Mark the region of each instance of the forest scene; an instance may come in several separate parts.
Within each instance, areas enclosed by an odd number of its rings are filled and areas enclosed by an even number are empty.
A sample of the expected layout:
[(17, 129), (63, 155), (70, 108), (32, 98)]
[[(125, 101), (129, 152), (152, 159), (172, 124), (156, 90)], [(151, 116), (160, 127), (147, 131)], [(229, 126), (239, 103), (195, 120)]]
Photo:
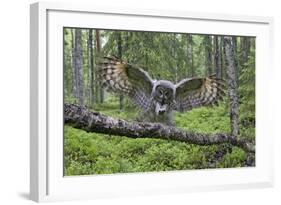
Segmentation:
[[(74, 28), (64, 28), (63, 34), (64, 40), (64, 63), (63, 67), (64, 77), (64, 176), (143, 172), (242, 167), (255, 167), (255, 37), (210, 35), (183, 33), (172, 33), (137, 31), (126, 31)], [(145, 89), (153, 95), (154, 86), (150, 87), (146, 85), (146, 81), (151, 81), (147, 84), (155, 84), (154, 79), (161, 80), (172, 83), (171, 87), (176, 90), (175, 96), (161, 101), (170, 102), (169, 106), (153, 102), (154, 107), (150, 110), (146, 109), (148, 101), (152, 99), (141, 96), (141, 101), (135, 93)], [(153, 111), (153, 116), (163, 116), (170, 110), (169, 121), (154, 121), (147, 118)], [(127, 79), (129, 92), (119, 92), (120, 86)], [(119, 72), (114, 82), (106, 77), (114, 72)], [(156, 91), (158, 93), (169, 95), (168, 91)], [(105, 85), (114, 86), (110, 90)], [(190, 100), (190, 104), (186, 104), (186, 99)], [(121, 79), (121, 74), (128, 75)], [(199, 97), (205, 101), (198, 102)]]

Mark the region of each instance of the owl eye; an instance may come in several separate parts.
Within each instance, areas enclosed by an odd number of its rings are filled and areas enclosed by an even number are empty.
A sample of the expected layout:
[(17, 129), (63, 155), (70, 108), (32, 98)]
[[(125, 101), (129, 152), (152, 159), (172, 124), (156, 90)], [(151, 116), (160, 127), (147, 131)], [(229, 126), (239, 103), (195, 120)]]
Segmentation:
[(163, 90), (161, 89), (157, 89), (158, 94), (162, 95), (163, 94)]

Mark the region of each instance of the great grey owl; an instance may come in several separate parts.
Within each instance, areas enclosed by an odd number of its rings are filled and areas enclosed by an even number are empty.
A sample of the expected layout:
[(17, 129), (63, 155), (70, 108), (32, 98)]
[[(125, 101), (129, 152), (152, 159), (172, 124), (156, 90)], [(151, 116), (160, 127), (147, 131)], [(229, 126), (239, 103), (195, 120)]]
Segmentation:
[(225, 86), (224, 81), (213, 76), (202, 78), (187, 78), (182, 80), (176, 84), (166, 80), (153, 80), (148, 73), (142, 69), (136, 66), (123, 61), (116, 57), (104, 57), (99, 67), (99, 74), (102, 81), (102, 85), (107, 88), (107, 90), (115, 93), (129, 96), (135, 103), (138, 106), (143, 110), (142, 121), (159, 122), (169, 125), (174, 125), (173, 114), (174, 110), (181, 112), (187, 111), (197, 107), (211, 105), (217, 105), (219, 100), (222, 99), (225, 94)]

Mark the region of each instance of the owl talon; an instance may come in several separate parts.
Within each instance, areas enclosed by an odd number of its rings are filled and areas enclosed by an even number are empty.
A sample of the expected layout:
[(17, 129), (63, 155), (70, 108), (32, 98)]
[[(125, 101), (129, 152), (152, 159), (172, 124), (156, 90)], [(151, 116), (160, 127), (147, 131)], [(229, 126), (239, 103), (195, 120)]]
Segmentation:
[(161, 115), (165, 113), (165, 110), (160, 110), (159, 113), (159, 115)]
[(156, 115), (161, 115), (165, 113), (166, 111), (166, 105), (161, 105), (158, 103), (156, 103), (156, 105), (155, 109)]

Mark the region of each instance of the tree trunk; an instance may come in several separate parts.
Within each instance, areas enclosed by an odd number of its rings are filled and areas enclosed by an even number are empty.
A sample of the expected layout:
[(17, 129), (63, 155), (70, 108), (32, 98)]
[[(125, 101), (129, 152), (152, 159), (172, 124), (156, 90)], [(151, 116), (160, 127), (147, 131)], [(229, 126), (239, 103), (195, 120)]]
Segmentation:
[(207, 75), (211, 75), (213, 74), (212, 67), (212, 49), (211, 36), (207, 35), (204, 38), (205, 54), (205, 61), (206, 73)]
[(245, 63), (247, 62), (250, 50), (251, 45), (250, 38), (248, 37), (240, 37), (240, 64), (239, 62), (240, 66), (240, 69), (243, 70), (244, 66)]
[(95, 94), (94, 85), (94, 72), (95, 74), (94, 65), (94, 61), (93, 44), (93, 29), (89, 29), (88, 41), (89, 57), (89, 62), (88, 66), (89, 72), (89, 99), (90, 107), (92, 107), (94, 105), (95, 101), (95, 97), (94, 92)]
[(221, 63), (221, 78), (224, 79), (225, 79), (226, 74), (225, 63), (225, 57), (224, 52), (225, 54), (224, 45), (224, 36), (219, 37), (221, 38), (219, 47), (220, 51)]
[(187, 76), (185, 77), (194, 77), (195, 75), (193, 63), (193, 41), (192, 34), (187, 34)]
[(215, 36), (214, 37), (214, 70), (216, 73), (216, 77), (218, 78), (222, 78), (222, 63), (221, 52), (220, 45), (221, 37)]
[(71, 36), (72, 42), (71, 40), (72, 54), (72, 93), (75, 98), (77, 98), (77, 84), (76, 75), (77, 77), (76, 68), (75, 51), (75, 32), (74, 34), (75, 29), (71, 29)]
[[(238, 51), (237, 46), (237, 37), (235, 36), (232, 37), (233, 45), (234, 60), (235, 66), (236, 76), (238, 79), (238, 60), (237, 55)], [(237, 78), (236, 81), (238, 80)]]
[(72, 45), (72, 43), (68, 44), (70, 43), (66, 40), (67, 35), (68, 36), (71, 31), (70, 29), (64, 28), (64, 35), (63, 40), (64, 44), (63, 64), (63, 69), (64, 81), (63, 79), (64, 87), (64, 97), (69, 96), (70, 93), (72, 93), (72, 88), (71, 79), (68, 77), (71, 76), (72, 71), (71, 60), (71, 56), (72, 50), (70, 49)]
[(179, 79), (178, 63), (177, 60), (177, 54), (176, 49), (177, 51), (176, 38), (176, 34), (173, 34), (173, 42), (172, 46), (173, 58), (173, 65), (174, 71), (173, 69), (174, 73), (173, 71), (174, 75), (173, 75), (174, 77), (174, 82), (177, 83), (178, 83)]
[(83, 93), (83, 70), (82, 65), (83, 61), (82, 44), (82, 34), (81, 29), (75, 29), (74, 40), (74, 44), (73, 53), (72, 58), (73, 56), (73, 83), (73, 92), (75, 97), (78, 98), (79, 102), (79, 104), (83, 105), (83, 98), (84, 100)]
[[(117, 35), (116, 38), (117, 44), (118, 56), (121, 60), (122, 58), (122, 35), (120, 30), (116, 35)], [(124, 96), (122, 95), (119, 96), (119, 101), (120, 107), (119, 107), (121, 111), (124, 111)]]
[[(100, 56), (101, 56), (101, 45), (100, 32), (97, 28), (96, 30), (96, 41), (97, 55)], [(103, 103), (104, 101), (104, 91), (103, 87), (99, 81), (99, 86), (98, 84), (99, 89), (99, 93), (100, 103)]]
[(228, 86), (229, 95), (230, 101), (230, 112), (231, 130), (231, 134), (233, 138), (237, 138), (237, 136), (239, 131), (238, 120), (239, 122), (238, 115), (238, 106), (237, 87), (236, 68), (235, 64), (234, 49), (234, 45), (232, 39), (232, 37), (224, 37), (225, 54), (227, 78), (226, 78)]
[(175, 127), (168, 126), (158, 123), (129, 122), (121, 119), (116, 119), (100, 114), (96, 112), (92, 112), (84, 107), (70, 104), (64, 104), (64, 117), (65, 123), (72, 125), (72, 126), (89, 132), (93, 132), (106, 134), (120, 136), (124, 136), (132, 138), (154, 138), (179, 141), (193, 144), (202, 145), (207, 145), (227, 143), (241, 148), (248, 152), (255, 153), (255, 145), (251, 142), (234, 138), (230, 135), (221, 133), (213, 134), (205, 134), (189, 132)]

